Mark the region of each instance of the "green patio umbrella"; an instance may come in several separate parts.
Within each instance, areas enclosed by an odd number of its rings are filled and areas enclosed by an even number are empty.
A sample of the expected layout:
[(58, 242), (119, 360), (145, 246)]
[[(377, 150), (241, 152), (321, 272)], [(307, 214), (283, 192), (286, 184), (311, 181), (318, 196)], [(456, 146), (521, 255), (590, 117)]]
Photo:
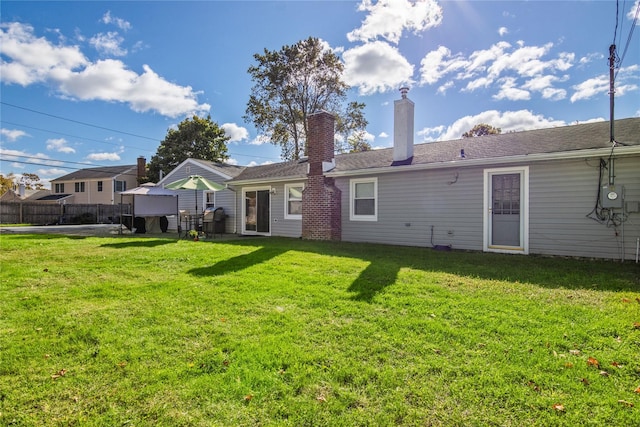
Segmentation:
[(190, 175), (192, 176), (166, 184), (165, 188), (173, 190), (178, 190), (183, 189), (187, 190), (191, 189), (195, 190), (196, 198), (195, 196), (196, 202), (195, 211), (198, 212), (197, 195), (197, 190), (206, 190), (217, 191), (225, 189), (225, 185), (209, 180), (199, 175)]

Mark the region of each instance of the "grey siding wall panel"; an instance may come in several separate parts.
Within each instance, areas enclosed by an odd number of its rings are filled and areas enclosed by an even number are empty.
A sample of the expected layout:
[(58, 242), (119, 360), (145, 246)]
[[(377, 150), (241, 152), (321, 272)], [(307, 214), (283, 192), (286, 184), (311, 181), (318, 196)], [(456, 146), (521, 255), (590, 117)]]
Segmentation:
[[(624, 226), (625, 242), (624, 246), (625, 258), (632, 260), (635, 256), (635, 241), (640, 235), (640, 218), (638, 213), (631, 213), (626, 216), (627, 221), (615, 227), (612, 223), (602, 224), (588, 216), (596, 205), (599, 183), (599, 160), (593, 159), (536, 163), (530, 167), (530, 252), (536, 254), (621, 259), (623, 251), (622, 235)], [(616, 185), (624, 185), (627, 200), (640, 200), (640, 157), (615, 160)], [(606, 185), (608, 180), (606, 172), (601, 184)], [(613, 212), (621, 213), (621, 209)]]
[[(302, 220), (285, 219), (284, 202), (285, 198), (284, 183), (279, 182), (277, 183), (261, 183), (259, 187), (270, 187), (275, 190), (275, 194), (271, 194), (270, 202), (271, 216), (270, 230), (272, 236), (277, 236), (297, 238), (301, 237), (302, 231)], [(242, 208), (243, 210), (242, 186), (235, 187), (237, 197), (235, 218), (227, 220), (232, 224), (238, 234), (242, 234)], [(299, 179), (291, 182), (301, 182)]]
[(431, 246), (431, 227), (433, 226), (433, 245), (452, 245), (452, 248), (482, 250), (482, 170), (469, 168), (462, 170), (444, 170), (386, 174), (378, 177), (378, 222), (354, 221), (349, 220), (349, 178), (338, 179), (338, 186), (342, 191), (343, 241), (386, 243), (396, 245)]
[[(220, 176), (209, 171), (197, 165), (194, 164), (174, 170), (170, 180), (164, 184), (186, 178), (191, 175), (200, 175), (208, 179), (219, 183), (224, 184), (224, 179)], [(177, 190), (178, 198), (178, 210), (186, 210), (191, 213), (195, 213), (196, 199), (196, 192), (193, 190)], [(232, 191), (228, 190), (222, 190), (216, 193), (216, 205), (225, 208), (226, 215), (235, 215), (233, 207), (234, 205), (234, 196)], [(200, 213), (204, 210), (205, 202), (203, 191), (197, 191), (197, 203)], [(179, 218), (173, 217), (169, 217), (169, 230), (176, 232), (178, 226)], [(225, 223), (226, 232), (232, 232), (233, 225), (230, 217)]]

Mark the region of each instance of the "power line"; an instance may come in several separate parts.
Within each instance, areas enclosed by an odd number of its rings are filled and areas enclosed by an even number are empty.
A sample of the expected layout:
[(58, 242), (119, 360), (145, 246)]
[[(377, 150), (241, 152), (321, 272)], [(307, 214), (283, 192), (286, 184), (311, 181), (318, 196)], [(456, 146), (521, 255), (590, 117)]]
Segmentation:
[[(12, 104), (0, 100), (0, 104), (16, 108), (54, 118), (80, 124), (87, 126), (119, 133), (145, 139), (154, 141), (160, 143), (158, 139), (135, 134), (100, 126), (63, 117)], [(0, 119), (0, 123), (5, 123), (41, 131), (77, 138), (84, 139), (90, 141), (113, 145), (122, 146), (126, 148), (139, 150), (151, 153), (151, 150), (138, 147), (128, 146), (121, 144), (107, 142), (94, 139), (62, 133), (46, 129), (42, 129), (25, 125), (12, 123)], [(273, 157), (269, 157), (254, 155), (242, 154), (228, 151), (228, 154), (232, 156), (254, 158), (269, 160), (280, 160)]]
[(158, 142), (158, 139), (140, 135), (105, 127), (84, 122), (55, 115), (12, 104), (0, 100), (0, 104), (8, 106), (38, 114), (78, 124), (99, 129), (105, 130), (122, 134), (135, 137), (154, 141)]
[(0, 123), (16, 126), (23, 127), (21, 128), (31, 129), (54, 134), (59, 135), (80, 139), (88, 141), (100, 143), (110, 145), (117, 146), (149, 152), (153, 151), (139, 147), (129, 146), (117, 143), (111, 142), (85, 137), (55, 131), (47, 129), (44, 129), (22, 124), (10, 122), (4, 120), (0, 120)]
[[(614, 76), (614, 80), (616, 79), (627, 51), (632, 40), (632, 36), (639, 17), (640, 9), (640, 1), (636, 8), (635, 14), (626, 42), (622, 55), (617, 61), (617, 68)], [(617, 22), (616, 27), (617, 29)]]

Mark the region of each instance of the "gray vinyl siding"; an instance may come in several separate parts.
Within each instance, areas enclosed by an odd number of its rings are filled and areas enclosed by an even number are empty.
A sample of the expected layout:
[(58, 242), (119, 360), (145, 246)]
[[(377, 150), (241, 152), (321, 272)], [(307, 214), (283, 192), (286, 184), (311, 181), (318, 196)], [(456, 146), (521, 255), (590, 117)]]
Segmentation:
[[(484, 167), (390, 173), (378, 175), (378, 221), (353, 221), (349, 219), (350, 197), (350, 177), (340, 177), (335, 182), (342, 192), (342, 241), (362, 242), (431, 247), (431, 227), (433, 226), (433, 245), (451, 245), (453, 249), (483, 250), (483, 227)], [(625, 223), (617, 227), (601, 224), (587, 217), (596, 204), (599, 182), (599, 158), (537, 162), (529, 165), (529, 253), (533, 254), (618, 259), (622, 258), (624, 234), (624, 259), (635, 259), (636, 240), (640, 235), (640, 213), (628, 213)], [(624, 186), (626, 201), (640, 201), (640, 157), (617, 158), (615, 163), (616, 187)], [(506, 164), (499, 167), (523, 166)], [(602, 185), (607, 183), (606, 171)], [(489, 169), (498, 169), (487, 165)]]
[(343, 241), (380, 243), (426, 247), (431, 246), (431, 225), (434, 229), (433, 240), (434, 245), (450, 245), (458, 249), (482, 250), (482, 169), (467, 168), (458, 170), (439, 170), (391, 173), (378, 176), (378, 221), (351, 221), (349, 217), (350, 198), (349, 189), (350, 178), (339, 178), (336, 185), (342, 190), (342, 237)]
[[(270, 194), (270, 236), (276, 236), (299, 238), (302, 234), (302, 220), (289, 219), (285, 219), (285, 193), (284, 189), (285, 183), (279, 182), (277, 183), (260, 183), (259, 188), (270, 188), (275, 191), (275, 194)], [(236, 210), (237, 214), (234, 223), (238, 234), (242, 234), (242, 214), (243, 210), (242, 201), (243, 188), (253, 188), (258, 186), (249, 185), (245, 187), (236, 186), (237, 197)], [(300, 183), (303, 181), (298, 180), (289, 183)]]
[[(599, 159), (544, 162), (536, 163), (530, 167), (530, 224), (529, 233), (531, 253), (538, 254), (615, 259), (622, 259), (622, 225), (617, 228), (600, 223), (588, 217), (596, 205), (599, 182)], [(627, 200), (640, 200), (640, 157), (615, 159), (615, 186), (624, 185)], [(640, 213), (629, 213), (624, 224), (625, 243), (624, 248), (626, 259), (633, 259), (635, 255), (635, 243), (640, 234)], [(607, 185), (607, 175), (605, 171), (603, 184)]]
[[(173, 171), (164, 184), (167, 184), (187, 177), (191, 175), (200, 175), (212, 181), (224, 184), (225, 179), (219, 175), (212, 172), (195, 164), (191, 164), (186, 167), (182, 167)], [(216, 193), (216, 207), (220, 206), (224, 208), (226, 214), (231, 216), (225, 222), (226, 232), (233, 232), (233, 220), (234, 212), (233, 208), (235, 196), (231, 190), (221, 190)], [(178, 210), (186, 210), (191, 213), (195, 213), (196, 193), (194, 190), (176, 190), (178, 195)], [(203, 191), (197, 190), (197, 201), (198, 209), (200, 213), (204, 210), (205, 202)], [(176, 232), (179, 219), (174, 216), (168, 218), (170, 230)]]

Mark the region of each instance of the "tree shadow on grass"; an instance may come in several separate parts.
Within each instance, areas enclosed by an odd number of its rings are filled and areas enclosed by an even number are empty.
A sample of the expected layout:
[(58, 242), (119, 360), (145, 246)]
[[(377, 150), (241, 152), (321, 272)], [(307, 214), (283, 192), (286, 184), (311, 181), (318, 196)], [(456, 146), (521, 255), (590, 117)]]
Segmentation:
[[(559, 258), (496, 254), (477, 252), (455, 251), (442, 252), (426, 248), (389, 246), (385, 245), (306, 241), (282, 238), (271, 238), (261, 241), (261, 246), (250, 252), (224, 260), (206, 267), (194, 268), (189, 273), (198, 276), (218, 276), (257, 266), (291, 250), (307, 252), (334, 257), (356, 258), (368, 262), (367, 266), (349, 286), (348, 291), (352, 292), (354, 300), (369, 302), (388, 287), (396, 283), (400, 269), (406, 268), (485, 280), (505, 281), (515, 283), (527, 283), (551, 289), (583, 289), (616, 292), (625, 291), (637, 292), (640, 288), (640, 269), (636, 266), (609, 262)], [(255, 242), (229, 241), (224, 244), (242, 246), (255, 246)]]
[(175, 244), (177, 240), (151, 239), (139, 239), (141, 240), (123, 242), (115, 243), (107, 243), (100, 245), (101, 247), (112, 248), (122, 248), (143, 247), (147, 247), (149, 248), (154, 247), (171, 244)]
[[(207, 267), (195, 268), (187, 272), (196, 276), (218, 276), (246, 269), (251, 267), (268, 261), (289, 250), (285, 248), (271, 247), (259, 247), (254, 251), (224, 260)], [(229, 244), (236, 244), (235, 242)]]

